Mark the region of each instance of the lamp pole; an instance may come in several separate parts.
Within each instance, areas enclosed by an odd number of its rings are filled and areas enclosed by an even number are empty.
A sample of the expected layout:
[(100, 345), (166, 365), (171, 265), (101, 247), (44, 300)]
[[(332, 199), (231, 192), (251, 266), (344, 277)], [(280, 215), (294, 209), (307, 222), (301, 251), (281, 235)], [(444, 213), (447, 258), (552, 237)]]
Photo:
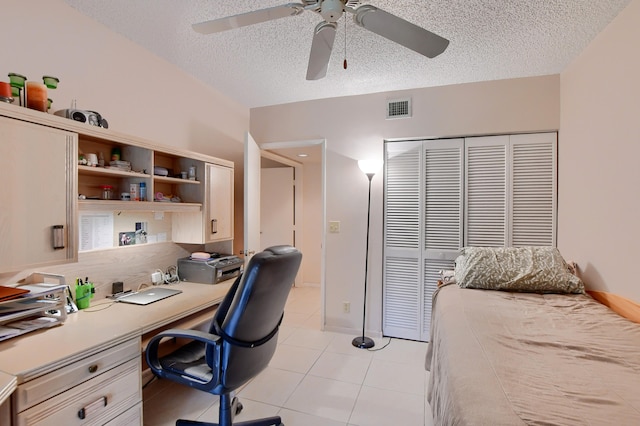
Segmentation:
[(368, 194), (367, 223), (366, 239), (365, 264), (364, 289), (363, 314), (362, 329), (362, 336), (359, 336), (353, 339), (352, 345), (358, 348), (365, 349), (372, 348), (375, 344), (371, 338), (365, 336), (366, 310), (367, 281), (368, 273), (368, 262), (369, 240), (370, 218), (371, 192), (371, 184), (374, 173), (368, 172), (366, 175), (369, 181)]

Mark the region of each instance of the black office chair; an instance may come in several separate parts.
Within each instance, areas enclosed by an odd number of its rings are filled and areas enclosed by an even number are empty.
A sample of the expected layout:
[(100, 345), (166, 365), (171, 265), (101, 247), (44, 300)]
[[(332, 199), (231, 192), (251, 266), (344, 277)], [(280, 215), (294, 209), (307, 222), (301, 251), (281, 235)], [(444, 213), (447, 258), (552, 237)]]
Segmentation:
[[(234, 283), (220, 305), (214, 316), (209, 333), (193, 330), (183, 330), (173, 329), (162, 332), (152, 338), (147, 347), (146, 354), (147, 363), (155, 375), (220, 396), (219, 411), (219, 420), (218, 424), (181, 420), (176, 421), (176, 425), (210, 425), (231, 426), (235, 415), (243, 408), (232, 393), (267, 367), (275, 351), (278, 337), (278, 329), (283, 317), (285, 303), (301, 263), (302, 255), (296, 248), (289, 246), (273, 246), (259, 253), (251, 258), (243, 274)], [(161, 340), (167, 338), (188, 338), (190, 342), (167, 356), (159, 357), (158, 350)], [(265, 419), (236, 423), (235, 426), (247, 425), (260, 426), (283, 425), (279, 416)]]

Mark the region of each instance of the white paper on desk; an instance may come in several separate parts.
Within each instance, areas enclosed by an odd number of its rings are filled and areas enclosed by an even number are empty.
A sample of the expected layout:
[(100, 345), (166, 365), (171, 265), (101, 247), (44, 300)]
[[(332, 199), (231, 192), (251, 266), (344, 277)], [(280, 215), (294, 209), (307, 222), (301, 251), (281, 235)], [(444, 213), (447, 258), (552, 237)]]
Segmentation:
[(89, 213), (82, 213), (79, 217), (79, 235), (80, 245), (79, 250), (83, 251), (113, 247), (114, 223), (113, 212), (93, 212)]
[(28, 290), (30, 291), (20, 296), (27, 297), (35, 295), (42, 293), (48, 293), (63, 290), (67, 287), (66, 284), (37, 283), (35, 284), (31, 284), (21, 285), (17, 288)]
[(7, 324), (11, 327), (21, 330), (31, 330), (41, 328), (46, 325), (49, 325), (58, 321), (56, 318), (48, 317), (39, 317), (34, 319), (22, 320), (17, 321)]
[(30, 312), (38, 312), (47, 309), (48, 305), (54, 305), (58, 302), (56, 300), (42, 299), (36, 299), (33, 298), (29, 299), (15, 299), (7, 303), (0, 304), (0, 320), (5, 320), (8, 314), (16, 312), (23, 314)]
[(16, 335), (20, 333), (20, 330), (15, 328), (0, 326), (0, 339), (5, 337), (12, 336)]

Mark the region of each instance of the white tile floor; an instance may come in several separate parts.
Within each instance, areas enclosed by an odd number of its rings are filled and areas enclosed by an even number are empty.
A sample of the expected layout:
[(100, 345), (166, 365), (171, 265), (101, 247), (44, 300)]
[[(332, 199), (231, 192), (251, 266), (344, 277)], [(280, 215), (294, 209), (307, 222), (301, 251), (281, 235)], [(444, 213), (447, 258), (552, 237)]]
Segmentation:
[[(425, 343), (393, 339), (387, 347), (379, 351), (369, 351), (352, 347), (351, 340), (356, 336), (320, 331), (320, 288), (303, 286), (292, 289), (285, 311), (285, 315), (279, 336), (278, 348), (268, 368), (236, 393), (245, 409), (236, 417), (237, 421), (279, 415), (286, 426), (374, 426), (379, 425), (432, 426), (430, 409), (426, 401), (428, 374), (424, 369)], [(144, 390), (144, 424), (151, 426), (174, 425), (177, 418), (216, 422), (218, 413), (218, 397), (163, 380), (154, 382)], [(375, 349), (381, 348), (389, 339), (376, 339)]]

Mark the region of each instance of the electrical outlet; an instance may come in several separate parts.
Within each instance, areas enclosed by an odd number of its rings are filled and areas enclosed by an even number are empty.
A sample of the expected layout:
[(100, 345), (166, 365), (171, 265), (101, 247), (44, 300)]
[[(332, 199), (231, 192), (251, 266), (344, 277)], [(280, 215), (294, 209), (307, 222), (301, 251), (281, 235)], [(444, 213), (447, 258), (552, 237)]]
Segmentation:
[(350, 313), (350, 302), (346, 301), (344, 301), (343, 304), (343, 313)]
[(332, 233), (340, 233), (340, 222), (338, 221), (330, 221), (329, 224), (329, 232)]

